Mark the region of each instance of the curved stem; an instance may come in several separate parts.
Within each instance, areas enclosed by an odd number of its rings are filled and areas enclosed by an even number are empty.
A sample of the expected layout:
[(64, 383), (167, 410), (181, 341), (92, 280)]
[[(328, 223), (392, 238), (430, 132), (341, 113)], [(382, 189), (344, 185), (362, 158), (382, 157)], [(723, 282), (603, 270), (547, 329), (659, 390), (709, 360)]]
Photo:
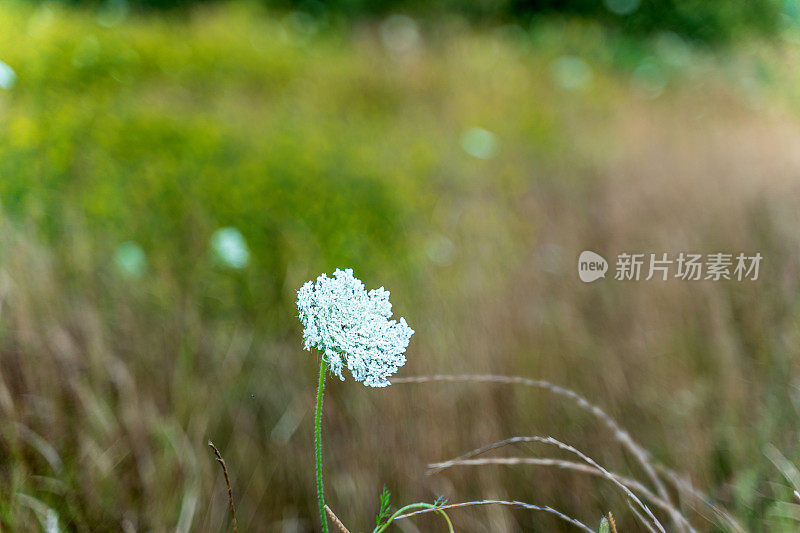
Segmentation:
[(328, 526), (324, 498), (322, 472), (322, 442), (321, 423), (325, 376), (326, 370), (326, 362), (321, 356), (320, 361), (320, 369), (315, 418), (315, 436), (317, 493), (321, 524), (323, 533), (328, 533)]
[(443, 511), (439, 509), (437, 505), (426, 503), (413, 503), (415, 504), (410, 504), (403, 507), (397, 511), (383, 524), (376, 527), (373, 533), (381, 533), (386, 530), (393, 521), (408, 511), (421, 508), (436, 512), (443, 517), (447, 524), (449, 533), (453, 533), (454, 531), (452, 524), (447, 514)]

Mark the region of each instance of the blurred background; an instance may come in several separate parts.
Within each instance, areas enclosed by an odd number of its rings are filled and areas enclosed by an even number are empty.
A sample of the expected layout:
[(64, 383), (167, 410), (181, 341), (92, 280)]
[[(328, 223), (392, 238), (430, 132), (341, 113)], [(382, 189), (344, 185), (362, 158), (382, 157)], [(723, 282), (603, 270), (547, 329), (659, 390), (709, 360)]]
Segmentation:
[[(660, 461), (683, 474), (739, 520), (746, 531), (792, 531), (799, 527), (790, 485), (764, 452), (772, 446), (792, 462), (800, 459), (798, 440), (800, 336), (800, 3), (775, 0), (597, 0), (377, 0), (205, 2), (154, 0), (62, 3), (2, 0), (0, 9), (0, 529), (10, 531), (229, 531), (223, 476), (206, 443), (213, 439), (228, 463), (241, 531), (302, 532), (317, 530), (312, 433), (318, 358), (302, 350), (294, 293), (305, 280), (349, 266), (368, 286), (391, 289), (394, 311), (416, 329), (401, 376), (447, 373), (494, 373), (544, 379), (571, 388), (600, 405)], [(615, 486), (594, 476), (532, 466), (457, 468), (426, 476), (426, 465), (516, 435), (549, 435), (571, 443), (613, 471), (641, 477), (635, 461), (596, 419), (564, 399), (531, 389), (490, 384), (398, 384), (379, 390), (329, 378), (324, 417), (327, 501), (352, 532), (371, 530), (384, 483), (397, 503), (502, 498), (553, 506), (592, 525), (611, 510), (621, 531), (640, 530)], [(760, 252), (764, 257), (758, 282), (579, 282), (576, 259), (587, 248), (612, 260), (619, 252)], [(547, 515), (488, 507), (453, 511), (457, 531), (568, 531), (565, 524)], [(724, 531), (696, 502), (679, 502), (699, 531)], [(398, 522), (397, 531), (441, 531), (442, 523), (425, 517)], [(498, 455), (562, 456), (533, 444)]]

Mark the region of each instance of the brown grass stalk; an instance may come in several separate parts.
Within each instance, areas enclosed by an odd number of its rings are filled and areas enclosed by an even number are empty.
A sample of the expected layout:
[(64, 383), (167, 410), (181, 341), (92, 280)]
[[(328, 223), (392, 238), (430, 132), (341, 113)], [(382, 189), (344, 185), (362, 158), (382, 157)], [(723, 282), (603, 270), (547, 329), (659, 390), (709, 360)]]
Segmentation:
[(398, 516), (395, 520), (403, 519), (422, 514), (432, 512), (473, 506), (492, 505), (498, 505), (518, 507), (530, 510), (544, 512), (551, 514), (589, 533), (595, 533), (594, 530), (578, 520), (548, 506), (540, 506), (518, 501), (492, 500), (481, 500), (443, 505), (428, 509), (423, 509)]
[(731, 514), (711, 502), (708, 496), (695, 488), (690, 481), (681, 476), (676, 472), (663, 465), (656, 463), (655, 467), (664, 477), (668, 479), (679, 492), (690, 497), (712, 511), (720, 522), (727, 523), (732, 530), (738, 533), (746, 533), (746, 531)]
[(217, 448), (210, 439), (207, 444), (213, 451), (216, 457), (217, 462), (221, 465), (227, 490), (230, 513), (232, 522), (232, 526), (234, 533), (238, 533), (238, 527), (236, 517), (231, 485), (230, 484), (229, 477), (225, 461)]
[(350, 533), (349, 531), (343, 524), (339, 519), (333, 512), (328, 505), (325, 505), (325, 509), (329, 517), (333, 523), (337, 526), (341, 533)]
[(517, 384), (541, 389), (568, 398), (585, 410), (589, 411), (605, 424), (612, 432), (617, 441), (627, 449), (637, 460), (652, 482), (661, 498), (670, 501), (670, 495), (652, 465), (649, 452), (643, 447), (636, 443), (624, 429), (611, 417), (600, 408), (579, 394), (573, 391), (543, 380), (536, 380), (514, 376), (484, 375), (435, 375), (392, 379), (392, 383), (458, 382), (483, 382), (507, 384)]
[[(584, 473), (596, 476), (603, 476), (602, 471), (590, 465), (571, 461), (552, 458), (506, 457), (496, 458), (488, 458), (455, 460), (427, 465), (430, 468), (439, 471), (449, 468), (461, 466), (506, 465), (506, 466), (525, 465), (552, 467)], [(614, 473), (608, 472), (621, 483), (639, 494), (662, 510), (668, 513), (676, 513), (682, 525), (690, 532), (695, 531), (686, 518), (673, 506), (668, 502), (662, 499), (646, 486), (637, 480)]]
[[(674, 471), (654, 461), (648, 451), (640, 445), (609, 415), (600, 408), (576, 392), (543, 380), (536, 380), (515, 376), (460, 374), (462, 375), (440, 375), (401, 377), (392, 379), (392, 384), (441, 382), (462, 383), (487, 383), (514, 384), (536, 388), (570, 399), (580, 407), (594, 415), (610, 430), (617, 441), (632, 454), (653, 484), (660, 498), (674, 506), (671, 496), (662, 481), (659, 472), (665, 477), (682, 493), (690, 496), (710, 509), (721, 521), (726, 522), (736, 533), (744, 533), (744, 529), (729, 513), (712, 503), (709, 497), (697, 489), (687, 480)], [(670, 516), (677, 526), (680, 520), (679, 516)]]
[(663, 526), (646, 504), (645, 504), (628, 488), (617, 480), (614, 476), (598, 463), (588, 456), (576, 448), (552, 437), (532, 436), (527, 437), (515, 437), (515, 442), (532, 442), (551, 445), (575, 455), (588, 464), (596, 468), (600, 471), (602, 476), (608, 479), (624, 492), (629, 499), (633, 502), (648, 516), (649, 520), (643, 520), (644, 524), (650, 526), (649, 522), (652, 521), (652, 526), (662, 533), (665, 533)]

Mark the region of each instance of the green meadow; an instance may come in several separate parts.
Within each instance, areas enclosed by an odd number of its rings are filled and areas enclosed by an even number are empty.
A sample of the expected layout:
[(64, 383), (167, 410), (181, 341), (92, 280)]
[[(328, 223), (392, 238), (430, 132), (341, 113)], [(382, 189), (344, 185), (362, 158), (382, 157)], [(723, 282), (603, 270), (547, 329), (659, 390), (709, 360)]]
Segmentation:
[[(366, 18), (359, 21), (266, 10), (247, 3), (214, 4), (158, 14), (11, 1), (0, 5), (0, 197), (0, 531), (229, 531), (225, 482), (207, 442), (212, 439), (227, 460), (240, 531), (317, 531), (312, 434), (317, 357), (302, 351), (295, 293), (305, 280), (349, 266), (368, 286), (391, 290), (394, 310), (416, 330), (399, 377), (438, 374), (497, 374), (547, 380), (576, 391), (609, 414), (660, 463), (680, 474), (748, 531), (794, 531), (800, 514), (791, 481), (797, 481), (800, 337), (800, 156), (800, 35), (789, 29), (771, 38), (752, 36), (713, 48), (666, 31), (635, 37), (588, 20), (556, 15), (521, 24), (476, 24), (456, 16)], [(505, 499), (550, 506), (594, 526), (611, 511), (621, 532), (640, 528), (617, 486), (581, 472), (527, 465), (459, 467), (428, 475), (426, 465), (517, 435), (551, 435), (574, 446), (610, 470), (646, 482), (640, 465), (592, 414), (546, 392), (493, 383), (400, 383), (381, 390), (329, 378), (325, 407), (326, 500), (353, 533), (371, 528), (384, 484), (398, 501)], [(758, 281), (660, 281), (580, 283), (576, 275), (577, 256), (593, 249), (611, 261), (619, 252), (760, 252), (765, 258)], [(563, 520), (521, 509), (486, 506), (451, 512), (457, 531), (569, 531)], [(672, 502), (700, 532), (729, 530), (713, 511), (671, 487)], [(403, 520), (403, 531), (444, 531), (435, 516)], [(565, 457), (530, 442), (506, 456)]]

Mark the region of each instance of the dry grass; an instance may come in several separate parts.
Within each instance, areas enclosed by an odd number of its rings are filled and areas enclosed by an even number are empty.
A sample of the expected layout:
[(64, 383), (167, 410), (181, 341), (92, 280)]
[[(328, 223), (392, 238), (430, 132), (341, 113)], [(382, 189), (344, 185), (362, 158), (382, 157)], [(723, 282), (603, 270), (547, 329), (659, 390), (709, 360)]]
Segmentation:
[(340, 520), (332, 511), (329, 506), (325, 505), (325, 509), (329, 518), (339, 530), (342, 533), (350, 533), (349, 531)]
[(212, 441), (208, 440), (208, 445), (214, 452), (216, 460), (221, 466), (224, 478), (228, 496), (228, 500), (230, 511), (232, 530), (236, 533), (238, 532), (238, 525), (236, 520), (235, 507), (233, 497), (232, 489), (231, 487), (226, 464), (221, 454)]
[(482, 500), (478, 501), (464, 502), (438, 506), (437, 509), (425, 509), (408, 513), (397, 517), (397, 520), (416, 516), (426, 514), (440, 510), (461, 509), (469, 507), (473, 507), (495, 505), (519, 508), (528, 511), (535, 511), (547, 513), (555, 516), (561, 520), (581, 530), (594, 533), (594, 530), (577, 520), (566, 515), (559, 511), (549, 507), (541, 507), (528, 503), (516, 501), (492, 500)]
[[(681, 511), (675, 507), (670, 494), (657, 473), (658, 469), (674, 483), (676, 489), (686, 492), (702, 505), (706, 506), (722, 519), (721, 525), (738, 532), (745, 531), (729, 513), (712, 503), (708, 497), (695, 489), (675, 472), (654, 461), (648, 452), (631, 438), (629, 433), (599, 407), (593, 404), (575, 392), (545, 381), (512, 376), (480, 375), (438, 375), (416, 377), (396, 378), (393, 383), (427, 383), (436, 382), (513, 384), (537, 388), (568, 398), (581, 408), (598, 418), (610, 429), (615, 439), (634, 456), (658, 492), (658, 497), (640, 482), (608, 472), (578, 450), (549, 437), (512, 437), (470, 451), (454, 459), (428, 465), (428, 474), (436, 474), (445, 469), (459, 465), (477, 466), (491, 464), (533, 464), (541, 466), (553, 466), (605, 476), (630, 495), (631, 488), (639, 492), (666, 512), (679, 530), (695, 531)], [(552, 459), (518, 458), (497, 458), (469, 460), (479, 455), (510, 445), (528, 442), (539, 442), (555, 445), (576, 454), (589, 463), (588, 467), (567, 461)], [(645, 511), (661, 530), (660, 524), (645, 506)], [(634, 502), (641, 506), (641, 502), (634, 497)]]

